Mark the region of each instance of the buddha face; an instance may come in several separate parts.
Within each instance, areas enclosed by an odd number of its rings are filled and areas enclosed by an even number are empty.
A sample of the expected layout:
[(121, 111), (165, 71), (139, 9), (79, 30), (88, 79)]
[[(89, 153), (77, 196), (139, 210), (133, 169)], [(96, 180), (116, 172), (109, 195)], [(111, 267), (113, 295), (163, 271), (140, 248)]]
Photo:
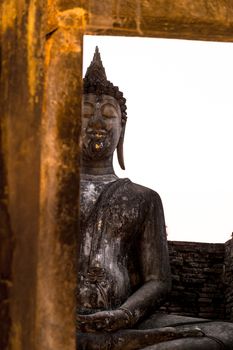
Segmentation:
[(103, 160), (108, 158), (112, 155), (118, 144), (122, 129), (121, 120), (121, 112), (120, 107), (116, 99), (108, 95), (104, 95), (98, 96), (94, 94), (84, 94), (83, 98), (82, 121), (82, 132), (83, 154), (83, 158), (87, 160)]

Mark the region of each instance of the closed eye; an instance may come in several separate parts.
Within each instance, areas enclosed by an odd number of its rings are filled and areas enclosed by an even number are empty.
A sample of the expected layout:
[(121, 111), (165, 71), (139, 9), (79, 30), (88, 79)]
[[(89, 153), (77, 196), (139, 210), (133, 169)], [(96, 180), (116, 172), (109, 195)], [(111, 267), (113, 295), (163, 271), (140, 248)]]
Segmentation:
[(103, 105), (101, 109), (102, 116), (105, 118), (116, 118), (118, 117), (118, 113), (116, 109), (112, 104), (108, 103), (107, 103)]
[(94, 107), (91, 103), (85, 102), (83, 105), (82, 114), (84, 118), (88, 118), (92, 117), (92, 116), (94, 113)]
[(107, 119), (108, 118), (115, 118), (118, 117), (112, 114), (111, 115), (109, 114), (103, 114), (103, 117)]

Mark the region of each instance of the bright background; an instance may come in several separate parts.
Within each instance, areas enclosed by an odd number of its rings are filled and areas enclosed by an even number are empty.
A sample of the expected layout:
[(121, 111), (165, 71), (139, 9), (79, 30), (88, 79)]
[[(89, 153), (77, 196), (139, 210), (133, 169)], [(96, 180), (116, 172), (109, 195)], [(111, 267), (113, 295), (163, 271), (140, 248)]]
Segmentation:
[(127, 100), (128, 118), (125, 139), (125, 157), (126, 171), (121, 171), (116, 161), (114, 166), (118, 177), (129, 177), (132, 181), (153, 189), (159, 193), (163, 202), (169, 240), (212, 242), (224, 242), (230, 238), (233, 231), (233, 163), (232, 159), (233, 145), (233, 44), (167, 39), (85, 36), (84, 41), (84, 58), (83, 67), (84, 73), (92, 59), (96, 45), (98, 44), (108, 79), (120, 88)]

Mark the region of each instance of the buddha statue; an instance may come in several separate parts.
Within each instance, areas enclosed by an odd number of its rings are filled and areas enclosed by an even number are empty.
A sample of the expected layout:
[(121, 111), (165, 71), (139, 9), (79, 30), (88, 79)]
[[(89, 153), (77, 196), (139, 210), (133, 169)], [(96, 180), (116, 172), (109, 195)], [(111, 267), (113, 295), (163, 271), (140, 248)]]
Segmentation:
[(171, 288), (171, 278), (163, 207), (159, 195), (152, 190), (134, 183), (126, 178), (121, 179), (116, 176), (113, 167), (113, 154), (116, 149), (120, 166), (124, 170), (123, 146), (126, 122), (126, 101), (121, 92), (107, 78), (97, 47), (94, 56), (85, 76), (84, 82), (82, 132), (81, 208), (80, 241), (77, 304), (77, 349), (109, 349), (186, 350), (203, 349), (207, 350), (222, 349), (233, 349), (233, 324), (229, 323), (164, 314), (158, 311), (165, 301)]

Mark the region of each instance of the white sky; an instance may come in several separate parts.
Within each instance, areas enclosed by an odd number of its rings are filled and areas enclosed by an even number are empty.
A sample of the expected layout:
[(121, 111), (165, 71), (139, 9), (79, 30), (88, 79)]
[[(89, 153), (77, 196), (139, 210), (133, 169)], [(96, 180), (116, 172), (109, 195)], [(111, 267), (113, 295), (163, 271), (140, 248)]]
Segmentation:
[(125, 157), (126, 171), (121, 171), (115, 161), (115, 169), (118, 177), (128, 177), (135, 182), (153, 189), (159, 193), (163, 202), (169, 240), (212, 242), (224, 242), (230, 238), (233, 231), (233, 164), (232, 160), (233, 142), (233, 43), (220, 43), (167, 39), (85, 36), (84, 41), (84, 58), (83, 67), (84, 73), (92, 59), (96, 45), (98, 44), (108, 79), (120, 88), (127, 100), (128, 118), (125, 139)]

